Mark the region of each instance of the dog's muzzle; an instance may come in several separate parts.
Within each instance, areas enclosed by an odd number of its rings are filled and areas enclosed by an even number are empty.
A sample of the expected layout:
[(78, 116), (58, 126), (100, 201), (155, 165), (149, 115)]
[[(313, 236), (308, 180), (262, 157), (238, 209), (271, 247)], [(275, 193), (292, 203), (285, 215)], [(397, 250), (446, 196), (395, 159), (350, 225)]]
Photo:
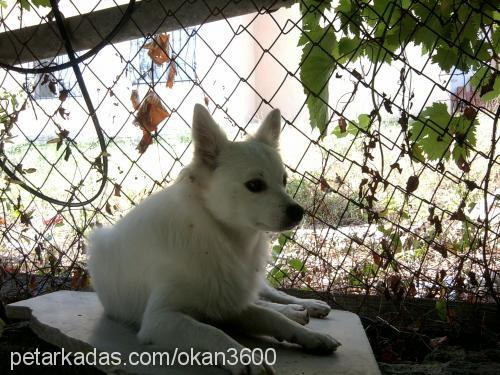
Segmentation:
[(304, 210), (300, 205), (296, 204), (292, 204), (287, 207), (285, 212), (287, 220), (287, 224), (290, 226), (293, 226), (299, 223), (302, 219), (304, 214)]

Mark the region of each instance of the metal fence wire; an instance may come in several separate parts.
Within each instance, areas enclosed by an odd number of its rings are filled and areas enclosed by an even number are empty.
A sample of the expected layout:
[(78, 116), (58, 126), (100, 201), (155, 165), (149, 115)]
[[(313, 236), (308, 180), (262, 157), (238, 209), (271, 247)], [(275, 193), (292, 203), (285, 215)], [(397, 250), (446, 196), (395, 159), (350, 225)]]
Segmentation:
[[(138, 1), (98, 0), (86, 1), (62, 0), (58, 1), (0, 1), (0, 150), (2, 177), (0, 184), (0, 296), (5, 303), (55, 290), (88, 288), (85, 237), (94, 226), (111, 225), (148, 195), (171, 184), (191, 158), (190, 123), (194, 103), (204, 103), (232, 139), (243, 139), (272, 108), (281, 108), (283, 126), (281, 150), (289, 175), (288, 191), (307, 211), (300, 228), (273, 237), (269, 279), (275, 286), (345, 294), (374, 295), (403, 304), (415, 296), (435, 299), (438, 313), (446, 317), (447, 301), (499, 302), (500, 171), (498, 153), (498, 12), (487, 2), (413, 0), (393, 1), (338, 1), (215, 0)], [(312, 18), (331, 33), (315, 39), (308, 23)], [(472, 28), (482, 44), (478, 47), (462, 38)], [(326, 49), (330, 35), (339, 53)], [(445, 27), (454, 16), (453, 31)]]

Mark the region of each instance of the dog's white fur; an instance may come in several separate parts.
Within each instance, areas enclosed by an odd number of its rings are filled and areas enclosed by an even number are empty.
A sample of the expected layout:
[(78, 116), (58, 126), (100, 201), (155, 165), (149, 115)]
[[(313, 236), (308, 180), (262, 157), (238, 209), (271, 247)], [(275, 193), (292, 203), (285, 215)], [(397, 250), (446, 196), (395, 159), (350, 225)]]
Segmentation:
[[(288, 229), (296, 225), (303, 213), (290, 216), (286, 209), (297, 204), (286, 194), (284, 183), (285, 171), (277, 150), (281, 124), (280, 112), (276, 109), (268, 115), (254, 137), (244, 142), (230, 142), (203, 106), (196, 104), (193, 119), (194, 157), (192, 163), (183, 170), (175, 184), (147, 198), (112, 227), (94, 230), (89, 239), (89, 267), (92, 283), (108, 315), (122, 321), (140, 326), (138, 337), (142, 342), (153, 343), (167, 350), (194, 348), (201, 351), (226, 351), (230, 348), (243, 349), (239, 343), (214, 326), (220, 323), (229, 324), (249, 334), (263, 334), (296, 343), (311, 351), (327, 354), (335, 350), (340, 343), (329, 336), (308, 329), (297, 323), (306, 324), (310, 316), (325, 317), (331, 309), (324, 302), (294, 298), (267, 285), (265, 278), (265, 267), (268, 260), (268, 241), (266, 232)], [(270, 367), (237, 365), (227, 368), (234, 374), (272, 372)], [(260, 192), (249, 191), (248, 182), (257, 179), (265, 183), (266, 188)]]

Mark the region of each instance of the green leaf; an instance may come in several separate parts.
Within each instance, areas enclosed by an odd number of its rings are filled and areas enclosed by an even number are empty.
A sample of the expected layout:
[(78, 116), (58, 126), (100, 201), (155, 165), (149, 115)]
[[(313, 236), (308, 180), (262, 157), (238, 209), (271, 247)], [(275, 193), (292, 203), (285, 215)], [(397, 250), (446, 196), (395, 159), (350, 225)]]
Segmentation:
[[(500, 78), (499, 80), (500, 75), (498, 74), (492, 77), (494, 77), (495, 78), (490, 77), (490, 79), (488, 83), (487, 82), (487, 87), (488, 87), (486, 91), (481, 97), (481, 99), (485, 101), (489, 101), (497, 98), (500, 97)], [(491, 80), (492, 82), (494, 78), (494, 82), (491, 88)], [(485, 86), (481, 87), (485, 89)]]
[(438, 315), (439, 318), (444, 321), (447, 321), (447, 304), (446, 300), (437, 300), (435, 305), (436, 311)]
[(494, 29), (492, 37), (492, 43), (494, 50), (498, 52), (498, 50), (500, 47), (500, 27), (498, 26)]
[(368, 131), (371, 124), (371, 119), (369, 115), (365, 114), (360, 114), (358, 117), (358, 122), (354, 123), (349, 120), (345, 120), (349, 122), (349, 123), (345, 132), (342, 132), (339, 126), (336, 126), (332, 133), (334, 135), (338, 138), (342, 138), (348, 135), (352, 135), (357, 136), (360, 131), (363, 130), (366, 132)]
[(486, 84), (491, 74), (491, 73), (488, 68), (489, 67), (483, 66), (475, 72), (473, 76), (471, 77), (469, 82), (473, 88), (475, 88), (483, 86), (483, 84)]
[(456, 50), (444, 47), (436, 49), (436, 53), (432, 57), (432, 61), (440, 66), (440, 68), (449, 73), (453, 67), (458, 64), (458, 56)]
[(287, 240), (291, 238), (292, 234), (291, 230), (286, 232), (282, 232), (278, 237), (278, 242), (280, 247), (283, 247), (287, 241)]
[(288, 260), (288, 264), (294, 269), (299, 272), (302, 271), (306, 272), (304, 264), (300, 259), (296, 258), (292, 258)]
[(413, 143), (410, 154), (412, 159), (417, 162), (424, 163), (425, 161), (425, 157), (424, 157), (422, 149), (419, 144), (415, 143)]
[(416, 142), (420, 148), (427, 156), (428, 160), (436, 160), (442, 157), (448, 159), (450, 155), (449, 149), (452, 143), (453, 139), (446, 129), (449, 128), (451, 117), (447, 110), (446, 104), (442, 103), (433, 103), (432, 107), (427, 107), (420, 115), (417, 121), (411, 124), (411, 140)]
[(354, 2), (350, 0), (340, 0), (338, 5), (335, 9), (335, 13), (339, 15), (341, 23), (341, 29), (346, 35), (348, 30), (354, 35), (359, 36), (360, 34), (360, 26), (362, 22), (361, 2)]
[(358, 117), (358, 127), (363, 130), (368, 131), (369, 128), (371, 123), (371, 119), (369, 115), (365, 114), (360, 114)]
[(282, 251), (282, 247), (278, 245), (276, 245), (272, 247), (272, 256), (275, 261), (278, 258)]
[(338, 54), (337, 58), (340, 63), (353, 62), (363, 55), (364, 49), (361, 43), (361, 39), (356, 36), (352, 38), (346, 37), (341, 38), (338, 43)]
[(326, 28), (319, 28), (308, 33), (309, 41), (304, 45), (301, 60), (300, 78), (305, 92), (307, 96), (307, 102), (310, 118), (310, 124), (312, 128), (318, 128), (322, 136), (326, 135), (325, 131), (328, 125), (328, 101), (329, 97), (328, 82), (336, 66), (332, 56), (333, 50), (337, 43), (333, 29), (330, 27)]
[(5, 0), (0, 0), (0, 7), (3, 8), (7, 8), (7, 1)]
[(422, 54), (426, 54), (431, 51), (435, 43), (437, 42), (439, 33), (438, 34), (438, 30), (434, 30), (430, 27), (429, 23), (431, 22), (433, 16), (429, 14), (430, 11), (426, 7), (419, 3), (417, 3), (413, 6), (413, 10), (420, 20), (428, 20), (427, 24), (426, 26), (420, 25), (417, 26), (413, 37), (415, 44), (420, 45), (422, 49)]
[(30, 11), (32, 5), (36, 7), (37, 8), (41, 6), (42, 7), (51, 7), (50, 0), (20, 0), (20, 5), (22, 9)]
[(268, 279), (271, 283), (274, 286), (278, 286), (287, 275), (281, 270), (277, 267), (274, 267), (270, 273)]

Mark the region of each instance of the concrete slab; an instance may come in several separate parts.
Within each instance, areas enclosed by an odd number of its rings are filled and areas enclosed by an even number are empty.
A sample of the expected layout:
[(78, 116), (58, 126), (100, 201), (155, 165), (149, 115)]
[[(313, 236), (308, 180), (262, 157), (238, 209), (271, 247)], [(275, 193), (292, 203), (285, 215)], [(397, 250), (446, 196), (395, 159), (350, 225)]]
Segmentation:
[[(29, 319), (32, 329), (44, 340), (72, 352), (97, 353), (97, 358), (102, 358), (100, 354), (119, 352), (124, 361), (128, 360), (128, 355), (133, 352), (152, 352), (161, 350), (150, 345), (141, 345), (136, 338), (134, 329), (107, 318), (95, 293), (84, 292), (60, 291), (8, 305), (6, 310), (8, 318)], [(326, 319), (312, 319), (308, 326), (312, 329), (330, 334), (343, 344), (337, 352), (329, 356), (317, 356), (301, 352), (298, 347), (290, 344), (280, 343), (270, 338), (259, 338), (237, 337), (239, 341), (251, 348), (259, 347), (264, 349), (271, 347), (276, 349), (277, 359), (274, 367), (277, 374), (326, 375), (331, 374), (362, 375), (378, 375), (380, 372), (358, 316), (347, 311), (333, 310)], [(214, 367), (142, 367), (123, 364), (118, 365), (97, 363), (97, 367), (108, 373), (119, 374), (180, 374), (184, 375), (197, 374), (227, 374), (224, 370)]]

